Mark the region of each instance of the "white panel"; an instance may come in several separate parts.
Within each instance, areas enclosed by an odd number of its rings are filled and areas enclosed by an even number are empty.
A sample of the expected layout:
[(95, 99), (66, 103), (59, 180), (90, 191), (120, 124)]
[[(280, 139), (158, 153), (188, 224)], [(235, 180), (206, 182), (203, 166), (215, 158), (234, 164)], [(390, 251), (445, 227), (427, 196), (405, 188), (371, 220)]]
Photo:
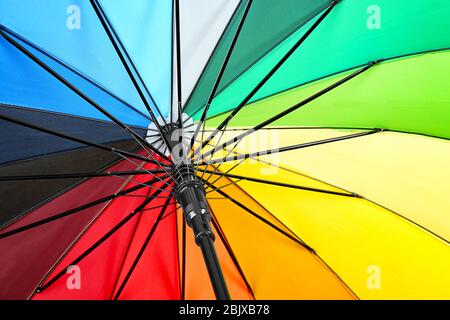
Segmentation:
[[(180, 22), (182, 70), (182, 94), (183, 106), (191, 93), (197, 81), (216, 45), (225, 28), (239, 3), (239, 0), (180, 0)], [(177, 93), (176, 86), (176, 60), (174, 54), (174, 88), (173, 92), (174, 100), (174, 110), (176, 110)], [(176, 50), (176, 44), (174, 40), (174, 50)]]

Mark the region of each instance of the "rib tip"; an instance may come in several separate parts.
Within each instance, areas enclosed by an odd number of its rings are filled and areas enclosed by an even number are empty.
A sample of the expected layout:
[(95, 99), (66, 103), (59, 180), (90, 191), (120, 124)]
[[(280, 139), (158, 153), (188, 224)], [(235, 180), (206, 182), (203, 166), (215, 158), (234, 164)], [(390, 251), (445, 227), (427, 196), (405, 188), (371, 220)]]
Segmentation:
[(368, 63), (368, 66), (373, 66), (382, 62), (386, 60), (384, 59), (380, 58), (382, 59), (373, 60)]

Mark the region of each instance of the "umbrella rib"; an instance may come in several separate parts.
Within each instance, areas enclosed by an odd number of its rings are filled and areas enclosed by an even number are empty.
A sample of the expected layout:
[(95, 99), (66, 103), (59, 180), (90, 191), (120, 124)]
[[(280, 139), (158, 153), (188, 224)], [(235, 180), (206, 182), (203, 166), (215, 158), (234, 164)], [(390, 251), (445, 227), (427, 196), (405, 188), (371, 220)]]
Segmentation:
[[(198, 135), (201, 127), (202, 132), (202, 136), (201, 141), (203, 141), (204, 135), (205, 125), (208, 111), (210, 107), (211, 103), (215, 96), (217, 90), (232, 54), (240, 34), (253, 1), (254, 0), (249, 0), (246, 5), (244, 13), (241, 18), (239, 24), (231, 42), (214, 84), (210, 93), (204, 109), (200, 118), (199, 124), (197, 125), (194, 133), (191, 140), (189, 150), (191, 150)], [(201, 152), (201, 147), (198, 151), (194, 152), (192, 156), (196, 156), (196, 152)]]
[(102, 177), (117, 176), (121, 176), (138, 175), (147, 174), (150, 172), (153, 174), (164, 173), (166, 172), (163, 170), (148, 170), (150, 171), (143, 170), (132, 170), (128, 171), (117, 171), (95, 172), (89, 172), (67, 173), (58, 174), (36, 175), (28, 175), (6, 176), (0, 176), (0, 181), (12, 181), (35, 180), (45, 180), (62, 179), (83, 178)]
[[(227, 174), (229, 173), (246, 160), (244, 159), (242, 159), (234, 165), (225, 172)], [(213, 171), (219, 172), (219, 167), (220, 167), (222, 163), (219, 163), (219, 165), (215, 167), (214, 167)], [(223, 177), (219, 177), (215, 179), (211, 184), (215, 184), (216, 182), (222, 178)], [(209, 180), (213, 175), (211, 173), (206, 180), (207, 183)], [(206, 168), (210, 165), (208, 163), (208, 166)], [(205, 173), (204, 171), (203, 174)]]
[[(256, 160), (269, 165), (272, 165), (283, 170), (306, 177), (306, 178), (315, 180), (341, 190), (345, 191), (347, 193), (342, 193), (319, 189), (315, 190), (312, 188), (308, 188), (309, 191), (314, 191), (344, 196), (351, 197), (359, 198), (363, 200), (367, 201), (388, 211), (396, 215), (419, 228), (429, 233), (443, 241), (450, 244), (450, 241), (438, 234), (424, 226), (393, 210), (371, 199), (352, 191), (347, 190), (329, 183), (304, 174), (302, 173), (281, 167), (269, 162), (264, 161), (256, 158)], [(308, 190), (305, 188), (300, 186), (292, 185), (274, 181), (270, 181), (249, 177), (232, 174), (226, 174), (218, 172), (213, 174), (225, 176), (231, 178), (246, 180), (263, 183), (267, 183), (285, 187)]]
[[(167, 124), (156, 102), (150, 92), (136, 66), (134, 62), (122, 41), (113, 25), (110, 21), (108, 17), (103, 8), (98, 0), (89, 0), (106, 33), (120, 59), (137, 90), (146, 107), (147, 111), (150, 113), (151, 109), (148, 101), (142, 91), (141, 85), (150, 98), (151, 101), (156, 108), (159, 115), (162, 119), (164, 124), (168, 125)], [(133, 75), (133, 71), (137, 78)], [(138, 79), (141, 86), (139, 86)]]
[[(232, 18), (238, 13), (242, 3), (247, 0), (239, 0), (239, 3), (235, 7), (232, 14), (231, 13), (230, 18), (223, 29), (221, 34), (210, 53), (205, 65), (199, 76), (196, 81), (193, 89), (190, 93), (183, 109), (183, 112), (186, 106), (192, 98), (193, 92), (198, 88), (200, 80), (204, 77), (207, 70), (207, 65), (212, 61), (214, 54), (217, 50), (220, 44), (225, 37), (229, 28), (231, 28), (233, 20)], [(195, 114), (201, 110), (202, 106), (200, 106), (183, 121), (184, 124), (188, 122)]]
[[(169, 142), (164, 134), (163, 130), (148, 102), (138, 82), (139, 78), (140, 82), (148, 94), (152, 102), (155, 106), (164, 123), (167, 124), (156, 103), (147, 88), (131, 58), (111, 23), (110, 22), (102, 7), (97, 0), (89, 0), (111, 42), (123, 65), (127, 73), (135, 87), (152, 120), (155, 124), (159, 133), (168, 147), (170, 148)], [(160, 156), (170, 162), (169, 158), (158, 151), (154, 151)], [(137, 80), (134, 74), (136, 74), (138, 79)]]
[[(0, 35), (4, 37), (10, 44), (20, 51), (38, 65), (71, 90), (88, 103), (107, 117), (131, 135), (137, 142), (139, 141), (143, 143), (156, 153), (157, 153), (150, 144), (130, 127), (121, 122), (121, 121), (107, 111), (97, 103), (72, 84), (53, 69), (47, 65), (41, 60), (34, 55), (28, 50), (16, 41), (9, 36), (3, 29), (3, 25), (0, 25)], [(163, 156), (164, 159), (170, 162), (171, 161), (167, 157)]]
[(228, 173), (214, 172), (210, 170), (205, 170), (209, 173), (220, 176), (235, 179), (239, 179), (234, 183), (238, 183), (240, 181), (248, 181), (278, 186), (309, 191), (329, 194), (342, 196), (349, 197), (355, 197), (359, 198), (360, 196), (355, 193), (347, 193), (341, 192), (322, 189), (308, 187), (292, 184), (285, 183), (281, 182), (262, 179), (245, 176)]
[[(169, 183), (166, 182), (162, 179), (157, 176), (158, 175), (153, 174), (149, 171), (145, 169), (143, 170), (148, 172), (147, 173), (153, 176), (157, 179), (158, 179), (169, 187), (171, 187)], [(137, 163), (130, 159), (121, 155), (125, 160), (130, 162), (138, 167), (140, 167)], [(169, 172), (168, 173), (164, 167), (161, 167), (171, 179), (172, 177), (172, 176)]]
[[(53, 200), (59, 196), (69, 191), (78, 186), (87, 180), (87, 178), (83, 178), (76, 181), (72, 183), (63, 189), (58, 191), (47, 197), (38, 203), (32, 206), (32, 207), (20, 212), (15, 218), (7, 221), (0, 225), (0, 232), (22, 218), (22, 217), (49, 202)], [(103, 165), (98, 170), (98, 172), (106, 170), (116, 163), (117, 163), (121, 160), (115, 159), (110, 161), (109, 161)]]
[[(28, 299), (31, 299), (35, 292), (38, 286), (42, 283), (44, 283), (53, 272), (58, 265), (68, 254), (72, 249), (80, 240), (86, 233), (90, 228), (99, 218), (108, 207), (112, 204), (113, 200), (110, 200), (102, 206), (98, 212), (95, 215), (83, 229), (75, 238), (68, 247), (65, 248), (64, 251), (53, 264), (52, 266), (41, 279), (36, 285), (36, 286), (33, 290)], [(122, 191), (127, 185), (127, 180), (121, 186), (118, 191)]]
[[(385, 130), (379, 129), (368, 131), (337, 137), (330, 138), (309, 142), (292, 145), (278, 148), (270, 149), (262, 151), (257, 151), (252, 153), (240, 154), (236, 154), (230, 157), (226, 157), (219, 159), (215, 159), (210, 162), (213, 163), (217, 163), (221, 164), (225, 162), (230, 162), (242, 159), (255, 158), (253, 157), (268, 155), (301, 149), (329, 143), (347, 140), (361, 137), (384, 131)], [(205, 163), (200, 163), (201, 165), (205, 165)]]
[(61, 59), (53, 55), (39, 46), (33, 42), (27, 39), (21, 35), (4, 26), (0, 26), (4, 31), (10, 34), (24, 42), (31, 47), (49, 58), (55, 62), (61, 65), (74, 73), (102, 91), (132, 110), (149, 120), (151, 120), (149, 116), (136, 108), (103, 86), (74, 67), (70, 65)]
[[(352, 66), (317, 78), (304, 82), (282, 90), (264, 97), (253, 100), (251, 103), (255, 103), (259, 101), (273, 97), (278, 94), (288, 91), (288, 90), (298, 88), (320, 80), (344, 73), (353, 69), (365, 66), (366, 63), (355, 66)], [(450, 50), (450, 47), (444, 47), (436, 49), (428, 50), (424, 50), (411, 53), (398, 55), (384, 58), (383, 57), (383, 61), (389, 61), (401, 58), (422, 54), (424, 54)], [(222, 116), (231, 110), (219, 112), (209, 118), (212, 119)], [(371, 129), (369, 128), (353, 128), (356, 129)], [(348, 127), (341, 127), (345, 129)], [(194, 111), (197, 113), (199, 110)], [(347, 129), (353, 129), (352, 127)]]
[(162, 207), (158, 216), (150, 231), (145, 240), (133, 262), (125, 277), (116, 293), (113, 298), (113, 300), (118, 300), (125, 287), (138, 264), (155, 232), (163, 216), (165, 210), (168, 206), (170, 201), (173, 198), (168, 198), (165, 203), (163, 207)]
[[(138, 227), (139, 226), (145, 209), (142, 209), (133, 227), (133, 230), (129, 239), (131, 239), (130, 240), (126, 246), (125, 250), (121, 260), (120, 268), (118, 269), (117, 276), (115, 277), (113, 289), (110, 293), (109, 296), (108, 300), (112, 300), (114, 293), (116, 290), (122, 270), (123, 270), (128, 256), (130, 251), (131, 246), (136, 234)], [(148, 192), (147, 195), (148, 197)], [(154, 208), (156, 207), (151, 207)], [(150, 209), (152, 208), (147, 208)]]
[(155, 133), (157, 134), (152, 134), (144, 136), (147, 138), (153, 138), (160, 137), (159, 133)]
[(234, 117), (251, 99), (260, 89), (279, 69), (289, 58), (311, 34), (319, 25), (332, 10), (341, 0), (334, 0), (329, 6), (328, 8), (308, 30), (302, 36), (294, 45), (279, 61), (269, 72), (253, 89), (235, 109), (231, 112), (229, 116), (222, 121), (215, 130), (202, 144), (199, 148), (203, 149), (205, 145), (215, 137), (223, 127), (224, 128)]
[[(305, 243), (297, 234), (296, 232), (295, 232), (282, 221), (268, 210), (263, 204), (251, 195), (245, 190), (243, 189), (238, 185), (236, 185), (236, 189), (237, 188), (248, 197), (252, 200), (260, 207), (279, 223), (289, 232), (299, 240), (303, 243)], [(317, 254), (313, 249), (313, 253)]]
[(112, 152), (122, 156), (127, 157), (133, 158), (147, 162), (159, 165), (158, 163), (147, 158), (133, 153), (112, 147), (107, 146), (72, 136), (61, 132), (49, 129), (27, 122), (11, 117), (3, 115), (0, 115), (0, 120), (2, 120), (33, 129), (39, 131), (62, 138), (76, 142), (82, 144), (106, 151)]
[[(36, 221), (32, 223), (0, 234), (0, 240), (11, 236), (34, 228), (54, 221), (74, 214), (84, 210), (114, 199), (118, 197), (123, 196), (141, 189), (145, 187), (153, 187), (149, 185), (139, 185), (137, 186), (131, 187), (113, 194), (104, 197), (84, 204), (82, 205), (49, 217)], [(158, 180), (154, 179), (146, 182), (148, 184), (154, 183)]]
[[(209, 155), (208, 166), (210, 164), (213, 157), (214, 153), (222, 149), (217, 148), (225, 132), (221, 129), (226, 129), (233, 118), (245, 105), (273, 75), (284, 63), (298, 48), (309, 36), (312, 32), (331, 11), (334, 7), (339, 1), (334, 1), (332, 5), (323, 13), (315, 23), (299, 40), (290, 50), (265, 77), (249, 94), (241, 103), (238, 107), (234, 109), (231, 113), (215, 130), (208, 138), (199, 148), (200, 152), (217, 134), (220, 130), (220, 135), (214, 148), (210, 151)], [(234, 145), (226, 155), (225, 158), (228, 157), (241, 141), (242, 139), (237, 140), (233, 143), (234, 139), (231, 139), (224, 144), (228, 144), (231, 140)], [(218, 170), (220, 164), (216, 169)], [(202, 175), (203, 178), (204, 171)], [(203, 156), (207, 156), (206, 154)]]
[[(289, 114), (295, 111), (338, 87), (368, 70), (382, 60), (378, 60), (376, 61), (371, 61), (365, 66), (359, 69), (348, 75), (344, 78), (338, 81), (316, 93), (309, 97), (296, 104), (272, 117), (245, 131), (237, 136), (229, 140), (218, 147), (214, 148), (214, 150), (210, 150), (202, 156), (207, 156), (213, 153), (223, 149), (229, 145), (233, 145), (236, 146), (239, 141), (255, 132)], [(234, 150), (233, 146), (230, 150), (229, 154)]]
[(174, 69), (174, 18), (174, 1), (172, 0), (171, 21), (171, 39), (170, 44), (171, 42), (171, 48), (170, 77), (170, 123), (173, 123), (173, 117), (174, 109), (173, 111), (174, 99)]
[(178, 121), (179, 129), (183, 129), (182, 114), (182, 93), (181, 78), (182, 74), (181, 65), (181, 50), (180, 27), (180, 15), (179, 11), (180, 7), (179, 0), (175, 0), (173, 4), (175, 7), (175, 20), (176, 42), (176, 53), (177, 75), (177, 103)]
[[(163, 205), (159, 205), (151, 208), (143, 209), (142, 212), (148, 211), (151, 210), (160, 208), (164, 206), (164, 203)], [(170, 215), (172, 213), (180, 208), (180, 207), (178, 204), (176, 209), (171, 211), (165, 215), (163, 216), (161, 220), (162, 220), (166, 217)], [(173, 195), (173, 193), (170, 194)]]
[[(220, 190), (230, 186), (235, 185), (243, 179), (238, 179), (234, 181), (232, 181), (226, 184), (216, 188), (218, 189), (216, 190)], [(207, 194), (217, 191), (212, 189), (212, 190), (207, 191), (206, 194)], [(210, 183), (213, 185), (214, 185), (217, 180), (213, 182)], [(219, 179), (222, 178), (221, 176)], [(230, 180), (229, 178), (228, 180)], [(208, 181), (207, 179), (206, 181)], [(210, 197), (209, 199), (211, 199)]]
[(228, 254), (232, 260), (241, 277), (250, 293), (252, 297), (252, 298), (256, 300), (253, 289), (251, 288), (250, 284), (241, 267), (238, 261), (236, 256), (233, 251), (228, 241), (225, 236), (223, 231), (219, 223), (217, 218), (215, 217), (212, 209), (210, 208), (213, 214), (212, 217), (211, 221), (227, 251)]
[[(230, 80), (219, 90), (218, 89), (218, 94), (222, 93), (225, 89), (229, 87), (231, 84), (265, 57), (274, 49), (285, 40), (296, 32), (310, 21), (320, 13), (326, 9), (327, 9), (330, 4), (325, 3), (308, 17), (305, 21), (295, 27), (295, 29), (293, 30), (273, 45), (263, 54), (259, 57)], [(199, 113), (204, 106), (200, 106), (190, 113), (192, 114), (184, 121), (187, 121), (192, 118), (195, 114)], [(214, 118), (219, 114), (224, 114), (221, 111), (220, 113), (213, 115), (212, 118)], [(246, 0), (241, 0), (242, 3)], [(237, 8), (238, 9), (239, 5)]]
[(280, 228), (266, 219), (262, 217), (239, 201), (231, 197), (226, 193), (222, 190), (220, 190), (216, 187), (209, 183), (207, 183), (203, 180), (204, 182), (216, 191), (221, 195), (235, 204), (249, 213), (254, 217), (265, 224), (286, 237), (291, 240), (300, 245), (311, 252), (315, 252), (312, 248), (305, 243), (299, 239), (293, 236)]
[[(345, 193), (353, 194), (357, 197), (361, 197), (361, 196), (348, 190), (341, 188), (337, 186), (321, 180), (292, 169), (284, 167), (269, 161), (258, 158), (253, 159), (264, 164), (275, 167), (275, 168), (283, 170), (312, 180), (325, 184), (334, 188), (342, 190)], [(223, 174), (222, 172), (218, 172), (218, 174)], [(239, 154), (236, 150), (235, 153)]]
[(37, 288), (36, 292), (39, 293), (43, 291), (49, 287), (65, 274), (68, 267), (72, 265), (76, 265), (79, 263), (91, 253), (98, 247), (108, 239), (123, 226), (128, 222), (146, 206), (154, 200), (154, 196), (155, 198), (161, 192), (158, 190), (153, 194), (146, 199), (137, 207), (106, 233), (98, 240), (87, 249), (64, 268), (44, 284), (42, 284)]

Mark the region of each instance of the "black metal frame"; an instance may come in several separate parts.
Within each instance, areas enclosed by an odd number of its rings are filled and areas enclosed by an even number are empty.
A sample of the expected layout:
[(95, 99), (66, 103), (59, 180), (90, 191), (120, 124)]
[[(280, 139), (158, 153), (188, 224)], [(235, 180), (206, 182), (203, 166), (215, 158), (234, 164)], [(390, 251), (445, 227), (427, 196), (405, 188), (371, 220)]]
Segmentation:
[[(151, 229), (138, 254), (113, 299), (119, 298), (121, 293), (149, 243), (160, 221), (173, 212), (163, 215), (174, 194), (184, 212), (182, 235), (181, 298), (185, 299), (186, 257), (186, 224), (193, 229), (196, 241), (201, 249), (216, 297), (220, 299), (230, 299), (226, 284), (213, 243), (215, 238), (210, 223), (214, 226), (239, 272), (253, 296), (253, 292), (229, 244), (207, 202), (205, 187), (227, 199), (247, 212), (266, 225), (314, 254), (314, 250), (291, 231), (282, 229), (227, 194), (222, 187), (217, 187), (203, 178), (204, 173), (227, 178), (234, 184), (233, 179), (245, 180), (285, 187), (349, 197), (360, 197), (354, 193), (331, 191), (236, 175), (229, 172), (223, 173), (218, 172), (218, 166), (213, 170), (197, 168), (211, 163), (195, 162), (204, 147), (210, 143), (219, 132), (223, 132), (231, 120), (299, 47), (331, 11), (340, 0), (335, 0), (277, 64), (253, 89), (247, 96), (213, 132), (203, 141), (207, 114), (253, 1), (249, 0), (211, 91), (207, 103), (191, 140), (189, 149), (198, 171), (202, 173), (200, 179), (190, 163), (184, 163), (174, 166), (172, 160), (129, 127), (116, 118), (12, 38), (18, 36), (12, 31), (0, 25), (0, 34), (11, 44), (126, 131), (139, 142), (168, 162), (168, 164), (132, 153), (88, 141), (6, 116), (0, 115), (0, 119), (120, 155), (125, 158), (132, 158), (158, 165), (163, 170), (136, 170), (92, 173), (94, 172), (45, 175), (11, 176), (0, 177), (0, 181), (77, 178), (82, 177), (127, 176), (147, 174), (153, 174), (156, 178), (72, 209), (6, 232), (0, 232), (0, 239), (34, 228), (71, 215), (104, 202), (109, 201), (121, 196), (129, 196), (133, 192), (146, 187), (156, 189), (144, 201), (70, 264), (77, 264), (87, 256), (135, 216), (145, 210), (161, 208), (156, 222)], [(160, 111), (121, 40), (100, 4), (98, 0), (89, 0), (112, 44), (157, 128), (161, 141), (171, 153), (174, 144), (169, 139), (158, 121), (144, 92), (145, 91), (164, 121)], [(234, 146), (221, 162), (228, 161), (228, 156), (234, 149), (239, 141), (323, 95), (369, 69), (380, 61), (374, 61), (297, 104), (264, 121), (219, 146), (220, 138), (214, 148), (202, 155), (213, 157), (214, 153), (234, 142)], [(179, 128), (183, 130), (182, 109), (181, 66), (179, 0), (173, 0), (172, 24), (172, 39), (176, 38), (177, 85), (178, 99), (177, 103)], [(353, 138), (375, 133), (379, 130), (365, 132), (296, 145), (273, 150), (265, 150), (266, 153), (280, 152)], [(49, 279), (42, 280), (36, 292), (45, 290), (65, 274), (66, 268)], [(151, 208), (145, 208), (156, 198), (166, 198), (164, 205)], [(202, 133), (201, 146), (197, 149), (192, 148), (201, 129)], [(168, 186), (159, 189), (152, 186), (160, 180)], [(251, 153), (237, 156), (242, 160), (257, 155)], [(35, 48), (68, 68), (67, 65), (36, 47)], [(167, 174), (168, 165), (172, 165), (173, 175)], [(74, 69), (69, 69), (88, 80), (90, 80)], [(158, 196), (163, 192), (168, 192), (167, 196)], [(173, 37), (174, 26), (177, 37)], [(174, 182), (174, 186), (169, 185), (170, 181)], [(19, 38), (28, 43), (26, 39)], [(173, 103), (171, 103), (171, 116)]]

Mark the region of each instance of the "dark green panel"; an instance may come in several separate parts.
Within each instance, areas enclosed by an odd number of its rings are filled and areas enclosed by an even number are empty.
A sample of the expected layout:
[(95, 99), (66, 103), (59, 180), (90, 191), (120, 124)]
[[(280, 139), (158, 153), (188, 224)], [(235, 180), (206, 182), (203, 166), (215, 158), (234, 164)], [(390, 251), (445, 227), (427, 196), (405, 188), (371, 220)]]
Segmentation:
[[(308, 21), (332, 1), (326, 0), (254, 0), (251, 7), (230, 60), (219, 87), (218, 92), (256, 62), (281, 41)], [(241, 18), (247, 1), (243, 0), (238, 8), (211, 58), (185, 107), (186, 112), (190, 113), (204, 104), (211, 90)]]

